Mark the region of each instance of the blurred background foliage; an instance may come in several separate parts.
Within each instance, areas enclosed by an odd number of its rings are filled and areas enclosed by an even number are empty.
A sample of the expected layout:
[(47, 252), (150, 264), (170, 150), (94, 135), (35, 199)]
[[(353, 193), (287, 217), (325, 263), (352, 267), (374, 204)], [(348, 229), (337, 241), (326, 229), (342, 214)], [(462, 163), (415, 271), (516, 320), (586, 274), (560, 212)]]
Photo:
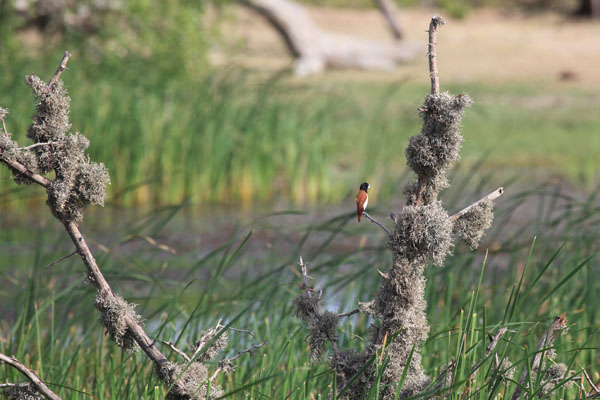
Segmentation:
[[(109, 198), (112, 205), (161, 205), (185, 201), (247, 206), (279, 201), (297, 204), (337, 203), (351, 195), (357, 183), (368, 177), (378, 194), (388, 198), (396, 188), (393, 183), (404, 171), (403, 149), (409, 136), (418, 133), (420, 121), (416, 111), (427, 89), (426, 78), (407, 85), (405, 81), (377, 82), (352, 78), (341, 82), (318, 79), (301, 80), (290, 78), (289, 69), (267, 73), (249, 67), (210, 63), (210, 49), (229, 33), (223, 28), (231, 1), (198, 1), (118, 0), (56, 1), (10, 0), (1, 2), (0, 81), (0, 104), (12, 110), (6, 124), (23, 144), (33, 104), (23, 75), (35, 71), (47, 80), (65, 48), (74, 54), (69, 71), (63, 75), (73, 101), (71, 118), (73, 126), (91, 139), (90, 157), (107, 164), (112, 180)], [(463, 162), (472, 165), (488, 152), (487, 166), (501, 166), (507, 176), (525, 167), (534, 173), (542, 169), (582, 182), (594, 182), (597, 172), (595, 151), (599, 139), (588, 135), (600, 118), (586, 96), (563, 92), (570, 100), (557, 111), (514, 106), (519, 98), (537, 94), (530, 87), (469, 83), (445, 87), (473, 95), (477, 103), (465, 122)], [(560, 7), (566, 12), (576, 11), (578, 3), (547, 0), (499, 2), (495, 0), (424, 1), (399, 0), (401, 6), (435, 5), (457, 15), (478, 7), (492, 5), (503, 9)], [(0, 181), (3, 209), (40, 203), (35, 191), (20, 188), (33, 199), (25, 204), (10, 196), (15, 190), (6, 170), (1, 170)], [(343, 6), (371, 7), (369, 0), (344, 0)], [(342, 6), (338, 0), (313, 0), (313, 5)], [(553, 139), (540, 146), (539, 136), (527, 132), (542, 132)]]

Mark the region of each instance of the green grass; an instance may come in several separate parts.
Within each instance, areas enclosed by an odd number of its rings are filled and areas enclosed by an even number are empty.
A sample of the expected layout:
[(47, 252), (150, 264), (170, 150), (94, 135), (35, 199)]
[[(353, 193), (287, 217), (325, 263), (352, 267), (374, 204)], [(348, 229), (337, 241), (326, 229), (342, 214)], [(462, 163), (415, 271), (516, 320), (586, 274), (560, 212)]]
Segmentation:
[[(220, 204), (248, 206), (282, 199), (295, 204), (336, 204), (353, 192), (358, 182), (369, 181), (376, 197), (389, 198), (405, 168), (404, 149), (410, 136), (419, 133), (420, 121), (416, 111), (428, 90), (426, 86), (412, 82), (330, 81), (317, 79), (301, 82), (292, 79), (285, 73), (265, 77), (249, 71), (231, 70), (210, 72), (198, 79), (171, 78), (151, 69), (139, 75), (139, 66), (132, 61), (116, 70), (81, 59), (76, 52), (64, 77), (73, 100), (71, 118), (73, 129), (83, 132), (91, 141), (91, 159), (105, 161), (111, 175), (110, 202), (116, 205), (152, 206), (178, 203), (186, 199), (195, 204)], [(486, 154), (488, 159), (483, 169), (530, 175), (540, 171), (545, 175), (558, 175), (589, 186), (598, 180), (597, 154), (600, 148), (600, 136), (592, 134), (600, 123), (599, 100), (595, 94), (577, 89), (510, 86), (462, 85), (445, 89), (472, 94), (476, 102), (464, 119), (463, 163), (469, 168)], [(47, 61), (42, 69), (40, 60), (14, 63), (0, 80), (0, 104), (11, 109), (6, 123), (22, 145), (27, 144), (25, 134), (33, 108), (31, 92), (21, 79), (32, 70), (45, 71), (55, 62)], [(15, 200), (9, 192), (15, 189), (5, 170), (0, 175), (0, 190), (4, 204)]]
[[(107, 211), (91, 212), (84, 227), (98, 261), (114, 290), (136, 304), (151, 337), (176, 341), (184, 348), (198, 338), (199, 331), (214, 326), (220, 318), (237, 328), (248, 329), (270, 344), (251, 355), (242, 355), (232, 376), (218, 379), (231, 398), (326, 399), (335, 381), (326, 362), (310, 363), (306, 329), (293, 313), (292, 299), (298, 294), (300, 278), (296, 264), (298, 254), (311, 262), (309, 273), (323, 290), (327, 308), (347, 311), (374, 297), (379, 280), (376, 271), (389, 269), (390, 255), (383, 246), (383, 237), (375, 225), (356, 224), (350, 213), (325, 217), (317, 223), (296, 214), (265, 216), (223, 226), (224, 233), (215, 239), (214, 231), (220, 226), (210, 218), (191, 222), (185, 207), (166, 207), (143, 215), (113, 214)], [(486, 241), (492, 249), (483, 268), (484, 248), (474, 254), (459, 246), (444, 268), (430, 267), (427, 271), (428, 318), (432, 329), (423, 350), (423, 364), (432, 378), (453, 358), (457, 363), (453, 385), (445, 394), (446, 398), (461, 398), (473, 364), (485, 354), (487, 335), (504, 326), (511, 330), (497, 347), (498, 354), (518, 363), (514, 377), (517, 381), (540, 336), (555, 316), (566, 311), (570, 330), (555, 343), (558, 359), (576, 371), (598, 365), (597, 263), (598, 191), (586, 199), (571, 198), (550, 188), (534, 188), (528, 193), (517, 193), (509, 187)], [(0, 242), (12, 262), (0, 262), (0, 352), (12, 354), (38, 372), (51, 388), (67, 399), (106, 398), (133, 399), (164, 398), (164, 387), (159, 383), (144, 355), (123, 353), (103, 334), (93, 302), (96, 290), (83, 283), (83, 265), (75, 256), (45, 271), (44, 265), (69, 252), (69, 239), (56, 222), (43, 217), (35, 222), (8, 224), (0, 233)], [(517, 384), (490, 379), (492, 357), (476, 370), (470, 398), (487, 398), (493, 393), (511, 396)], [(360, 314), (340, 324), (339, 346), (362, 348), (370, 321)], [(466, 180), (444, 195), (453, 210), (476, 193), (478, 182)], [(534, 195), (538, 215), (529, 220), (507, 223), (515, 208)], [(229, 355), (256, 342), (240, 332), (230, 332)], [(175, 255), (142, 241), (130, 240), (145, 234), (180, 250)], [(554, 398), (576, 398), (578, 388), (557, 388)], [(1, 365), (0, 374), (7, 381), (22, 380), (15, 371)], [(180, 232), (202, 233), (200, 246), (181, 237)], [(540, 385), (533, 379), (532, 394)]]

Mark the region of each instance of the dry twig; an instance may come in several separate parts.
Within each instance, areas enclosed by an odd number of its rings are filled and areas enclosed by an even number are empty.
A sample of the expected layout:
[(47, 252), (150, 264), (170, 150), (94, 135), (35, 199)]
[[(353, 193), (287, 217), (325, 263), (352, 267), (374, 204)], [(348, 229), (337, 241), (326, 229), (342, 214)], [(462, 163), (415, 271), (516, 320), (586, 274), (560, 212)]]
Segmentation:
[(481, 203), (485, 201), (489, 200), (493, 201), (499, 197), (504, 193), (504, 188), (500, 187), (492, 192), (475, 202), (456, 213), (449, 217), (449, 220), (454, 222), (467, 213), (472, 209)]
[(437, 62), (437, 38), (436, 40), (437, 27), (446, 23), (440, 15), (434, 15), (430, 23), (428, 33), (429, 33), (428, 54), (430, 74), (431, 84), (431, 94), (435, 95), (439, 94), (440, 90), (438, 69)]
[[(542, 363), (543, 349), (551, 347), (561, 331), (566, 328), (567, 321), (566, 317), (566, 313), (562, 313), (560, 316), (556, 317), (540, 339), (538, 343), (532, 365), (530, 370), (532, 374), (538, 371)], [(512, 400), (516, 400), (520, 398), (522, 392), (522, 388), (525, 387), (525, 380), (527, 379), (528, 369), (524, 368), (521, 376), (519, 380), (519, 384), (512, 397)]]
[(390, 236), (392, 235), (392, 232), (380, 222), (374, 218), (369, 215), (368, 213), (363, 211), (363, 213), (362, 215), (367, 217), (371, 222), (376, 224), (380, 227)]

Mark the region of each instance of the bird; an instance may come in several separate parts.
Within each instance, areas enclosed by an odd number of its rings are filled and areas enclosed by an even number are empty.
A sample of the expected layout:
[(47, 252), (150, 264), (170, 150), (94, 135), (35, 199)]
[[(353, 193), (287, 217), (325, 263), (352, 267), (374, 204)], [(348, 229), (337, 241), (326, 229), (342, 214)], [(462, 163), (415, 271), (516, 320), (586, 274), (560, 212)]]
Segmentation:
[(360, 222), (362, 217), (363, 212), (366, 210), (368, 202), (368, 194), (367, 192), (370, 186), (367, 182), (363, 182), (360, 186), (358, 194), (356, 196), (358, 222)]

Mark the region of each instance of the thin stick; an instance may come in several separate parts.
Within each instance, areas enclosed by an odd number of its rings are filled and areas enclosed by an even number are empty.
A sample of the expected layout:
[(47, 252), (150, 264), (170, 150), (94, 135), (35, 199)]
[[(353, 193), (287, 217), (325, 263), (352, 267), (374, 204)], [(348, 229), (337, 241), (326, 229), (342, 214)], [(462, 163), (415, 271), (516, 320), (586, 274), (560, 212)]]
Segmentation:
[[(100, 291), (106, 291), (108, 297), (115, 297), (112, 290), (99, 268), (89, 248), (76, 223), (72, 221), (63, 223), (68, 233), (76, 247), (80, 256), (87, 269), (87, 274), (89, 282)], [(132, 318), (126, 317), (126, 322), (128, 330), (132, 337), (140, 347), (155, 364), (159, 367), (169, 361), (158, 349), (142, 328), (139, 322)]]
[[(567, 322), (566, 313), (562, 313), (560, 316), (556, 317), (540, 339), (537, 346), (533, 362), (531, 368), (531, 373), (536, 373), (540, 366), (542, 361), (543, 349), (552, 346), (559, 333), (566, 327)], [(524, 368), (517, 387), (511, 399), (515, 400), (519, 399), (527, 377), (527, 368)]]
[(377, 6), (383, 15), (386, 22), (394, 37), (397, 41), (401, 41), (404, 35), (400, 26), (398, 16), (399, 12), (396, 3), (392, 0), (375, 0)]
[(392, 232), (380, 222), (374, 218), (372, 217), (367, 213), (363, 211), (363, 213), (362, 215), (367, 217), (371, 222), (376, 224), (380, 227), (390, 236), (392, 236)]
[(467, 213), (473, 208), (485, 201), (490, 200), (494, 200), (501, 196), (504, 192), (503, 186), (499, 188), (470, 205), (449, 217), (448, 219), (453, 222), (455, 221)]
[(54, 74), (51, 78), (48, 84), (48, 87), (51, 88), (53, 87), (60, 77), (63, 71), (67, 69), (66, 65), (71, 55), (68, 51), (65, 51), (64, 55), (61, 61), (59, 66)]
[(600, 389), (595, 385), (593, 381), (590, 377), (585, 369), (583, 369), (584, 376), (589, 385), (592, 387), (592, 391), (588, 394), (588, 396), (593, 395), (600, 393)]
[(430, 23), (428, 32), (429, 36), (428, 50), (429, 66), (431, 82), (431, 95), (438, 95), (440, 92), (439, 79), (437, 61), (437, 44), (436, 35), (437, 27), (446, 23), (442, 18), (442, 17), (436, 14), (432, 18)]
[(10, 357), (4, 354), (0, 353), (0, 362), (11, 366), (16, 369), (24, 375), (30, 381), (32, 385), (38, 393), (42, 394), (46, 399), (53, 400), (62, 400), (62, 398), (50, 390), (35, 373), (20, 362), (13, 356)]
[(493, 337), (490, 343), (486, 349), (485, 358), (480, 360), (474, 365), (472, 369), (472, 373), (474, 373), (479, 367), (491, 354), (504, 334), (508, 331), (507, 328), (504, 327), (499, 329), (498, 333)]
[(0, 160), (4, 163), (10, 168), (18, 172), (34, 181), (36, 183), (46, 188), (50, 187), (51, 181), (43, 176), (33, 172), (25, 166), (19, 162), (15, 161), (8, 160), (1, 158), (2, 154), (2, 150), (0, 147)]
[(191, 359), (188, 355), (181, 350), (176, 347), (171, 341), (161, 341), (162, 343), (166, 345), (178, 354), (182, 356), (188, 363)]
[[(226, 359), (227, 360), (231, 362), (235, 360), (245, 353), (251, 353), (255, 350), (256, 350), (265, 345), (269, 343), (265, 341), (264, 342), (254, 345), (248, 348), (237, 353), (237, 354), (230, 358)], [(211, 377), (210, 380), (212, 382), (224, 368), (220, 367), (216, 369), (216, 370)]]
[(41, 143), (37, 143), (27, 146), (19, 148), (17, 149), (20, 150), (24, 151), (29, 150), (38, 147), (48, 145), (58, 145), (62, 143), (58, 142), (43, 142)]
[(344, 317), (348, 317), (355, 314), (360, 312), (360, 309), (358, 308), (355, 309), (349, 312), (345, 313), (338, 314), (339, 319), (340, 318)]
[(62, 257), (55, 261), (48, 264), (43, 268), (46, 269), (47, 269), (74, 255), (78, 253), (78, 251), (76, 250)]
[(2, 117), (1, 120), (2, 121), (3, 133), (7, 136), (8, 136), (8, 132), (6, 126), (4, 117)]

